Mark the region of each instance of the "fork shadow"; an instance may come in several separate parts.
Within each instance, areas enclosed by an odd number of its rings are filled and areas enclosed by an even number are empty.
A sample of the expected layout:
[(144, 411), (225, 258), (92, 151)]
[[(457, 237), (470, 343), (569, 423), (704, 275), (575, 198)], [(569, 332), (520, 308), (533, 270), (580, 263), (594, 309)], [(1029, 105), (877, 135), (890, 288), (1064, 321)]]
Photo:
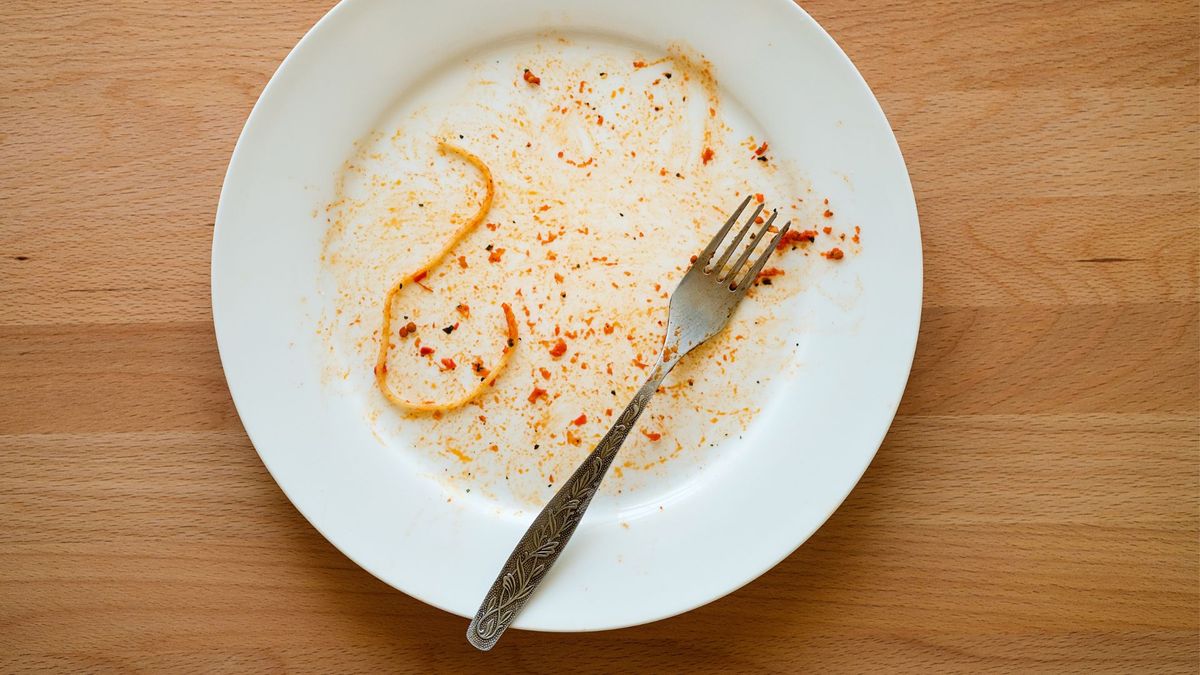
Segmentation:
[[(809, 646), (828, 641), (832, 633), (845, 629), (856, 603), (867, 603), (878, 547), (885, 546), (880, 517), (889, 501), (887, 442), (876, 461), (844, 503), (811, 539), (764, 575), (726, 597), (679, 616), (646, 625), (611, 631), (568, 634), (510, 630), (494, 651), (482, 655), (465, 642), (466, 620), (426, 605), (385, 585), (343, 556), (295, 514), (308, 533), (307, 544), (295, 549), (303, 558), (295, 563), (321, 577), (315, 585), (321, 590), (306, 600), (324, 616), (321, 633), (335, 645), (352, 652), (356, 668), (393, 669), (400, 665), (422, 671), (502, 669), (560, 672), (618, 660), (623, 669), (756, 671), (778, 669), (779, 643), (787, 641), (788, 669), (804, 668)], [(763, 649), (765, 642), (775, 643), (773, 650)]]

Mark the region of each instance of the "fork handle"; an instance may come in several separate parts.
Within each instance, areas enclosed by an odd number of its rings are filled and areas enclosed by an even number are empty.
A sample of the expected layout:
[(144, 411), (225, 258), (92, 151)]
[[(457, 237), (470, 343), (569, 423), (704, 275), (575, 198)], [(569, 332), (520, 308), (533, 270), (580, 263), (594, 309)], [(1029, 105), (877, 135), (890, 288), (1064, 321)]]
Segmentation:
[(490, 650), (517, 615), (559, 556), (576, 529), (602, 482), (615, 456), (670, 368), (661, 359), (652, 374), (591, 453), (587, 456), (539, 514), (514, 548), (488, 592), (467, 631), (467, 641), (482, 651)]

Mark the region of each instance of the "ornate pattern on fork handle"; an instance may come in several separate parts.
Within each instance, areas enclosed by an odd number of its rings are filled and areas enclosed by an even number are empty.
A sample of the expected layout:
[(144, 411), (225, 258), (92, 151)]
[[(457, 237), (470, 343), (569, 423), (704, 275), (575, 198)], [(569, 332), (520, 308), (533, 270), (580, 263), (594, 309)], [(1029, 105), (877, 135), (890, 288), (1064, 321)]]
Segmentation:
[(575, 531), (619, 449), (673, 364), (660, 364), (593, 450), (538, 515), (504, 565), (468, 628), (467, 640), (480, 650), (489, 650), (499, 639), (554, 563)]

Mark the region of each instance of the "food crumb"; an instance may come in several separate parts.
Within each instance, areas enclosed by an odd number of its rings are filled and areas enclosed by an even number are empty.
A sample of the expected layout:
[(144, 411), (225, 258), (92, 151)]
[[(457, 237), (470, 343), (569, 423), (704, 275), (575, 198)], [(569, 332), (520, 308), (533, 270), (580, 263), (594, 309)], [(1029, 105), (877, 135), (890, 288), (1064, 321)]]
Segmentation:
[(562, 338), (559, 338), (549, 351), (550, 355), (556, 358), (561, 356), (567, 352), (567, 346)]
[(759, 272), (755, 280), (761, 280), (770, 285), (769, 282), (771, 277), (780, 276), (784, 275), (785, 271), (776, 267), (769, 267)]
[(782, 251), (792, 246), (800, 244), (814, 242), (818, 233), (814, 230), (806, 230), (802, 231), (788, 230), (781, 238), (776, 246), (777, 251)]
[(531, 85), (540, 85), (541, 79), (537, 76), (532, 73), (530, 69), (525, 68), (523, 72), (523, 77), (524, 81)]
[(840, 248), (834, 247), (828, 251), (820, 253), (822, 256), (832, 260), (840, 260), (844, 257), (844, 253)]

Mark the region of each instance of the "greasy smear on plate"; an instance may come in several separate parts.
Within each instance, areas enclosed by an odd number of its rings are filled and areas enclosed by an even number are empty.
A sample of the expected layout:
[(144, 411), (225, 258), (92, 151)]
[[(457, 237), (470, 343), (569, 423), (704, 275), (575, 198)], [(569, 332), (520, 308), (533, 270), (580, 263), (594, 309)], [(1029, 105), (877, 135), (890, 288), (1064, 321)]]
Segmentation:
[[(699, 250), (746, 193), (806, 236), (791, 238), (774, 257), (725, 331), (682, 361), (665, 383), (620, 454), (604, 493), (664, 491), (718, 459), (727, 440), (741, 437), (768, 399), (772, 383), (791, 372), (803, 327), (795, 310), (813, 279), (843, 265), (861, 249), (860, 232), (840, 219), (760, 133), (736, 127), (709, 63), (679, 46), (656, 56), (609, 43), (546, 37), (477, 56), (453, 75), (402, 101), (378, 131), (363, 139), (336, 179), (335, 197), (324, 209), (328, 225), (322, 259), (329, 309), (321, 325), (336, 373), (356, 392), (363, 392), (375, 435), (458, 496), (470, 494), (513, 509), (541, 504), (600, 438), (646, 377), (663, 339), (670, 293)], [(494, 199), (481, 224), (464, 233), (434, 266), (420, 267), (475, 216), (485, 193), (477, 171), (467, 162), (438, 152), (439, 143), (451, 143), (487, 164), (494, 180)], [(456, 409), (400, 410), (371, 386), (380, 345), (394, 344), (384, 375), (395, 391), (418, 392), (421, 401), (470, 400)], [(498, 308), (506, 303), (515, 336), (507, 370), (497, 375)], [(391, 284), (412, 270), (412, 290), (389, 296)], [(386, 336), (380, 330), (385, 297), (394, 302)]]

